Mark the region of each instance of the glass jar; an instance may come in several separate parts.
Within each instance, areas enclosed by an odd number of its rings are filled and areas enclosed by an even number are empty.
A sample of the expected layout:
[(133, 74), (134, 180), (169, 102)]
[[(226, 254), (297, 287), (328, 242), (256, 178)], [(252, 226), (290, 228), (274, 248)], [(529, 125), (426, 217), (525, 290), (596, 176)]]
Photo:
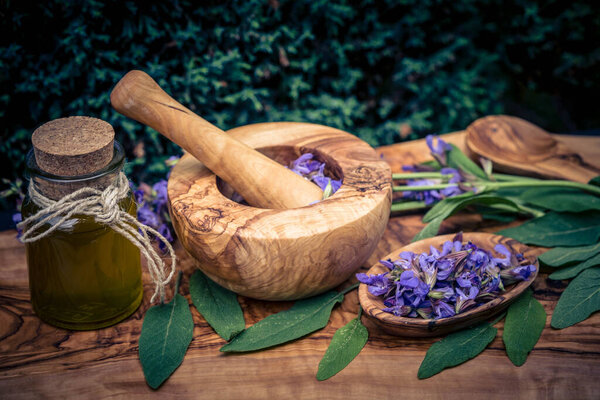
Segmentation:
[[(114, 324), (126, 318), (136, 310), (141, 302), (143, 293), (141, 275), (140, 252), (136, 246), (109, 227), (98, 223), (90, 216), (74, 215), (47, 236), (26, 244), (26, 250), (31, 298), (34, 311), (42, 320), (56, 326), (69, 329), (82, 330), (101, 328)], [(44, 196), (56, 200), (83, 187), (94, 187), (101, 190), (116, 183), (124, 163), (124, 150), (115, 140), (113, 158), (107, 166), (91, 174), (80, 176), (64, 176), (52, 175), (38, 167), (33, 150), (27, 155), (27, 169), (31, 184)], [(132, 194), (119, 202), (120, 209), (135, 217), (137, 207)], [(22, 206), (23, 220), (39, 211), (40, 207), (27, 197)], [(33, 234), (45, 232), (55, 221), (51, 220)]]

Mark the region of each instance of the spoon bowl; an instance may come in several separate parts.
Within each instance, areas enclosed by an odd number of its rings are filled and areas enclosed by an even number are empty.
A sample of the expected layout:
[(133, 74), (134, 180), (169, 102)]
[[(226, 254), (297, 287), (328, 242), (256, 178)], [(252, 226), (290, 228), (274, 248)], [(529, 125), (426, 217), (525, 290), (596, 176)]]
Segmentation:
[[(492, 249), (498, 244), (502, 244), (513, 253), (521, 253), (528, 262), (536, 266), (536, 271), (525, 281), (521, 281), (509, 286), (496, 298), (477, 307), (451, 317), (438, 319), (425, 319), (418, 317), (400, 317), (384, 311), (383, 299), (370, 293), (366, 284), (360, 284), (358, 293), (360, 303), (366, 316), (387, 333), (398, 336), (421, 337), (430, 337), (443, 335), (470, 326), (487, 319), (503, 311), (522, 293), (530, 286), (537, 276), (539, 269), (539, 265), (533, 249), (515, 240), (501, 236), (487, 233), (464, 233), (462, 241), (470, 241), (480, 248), (491, 251), (494, 256), (501, 256)], [(421, 240), (410, 244), (387, 255), (384, 259), (397, 259), (401, 251), (409, 251), (418, 254), (429, 251), (431, 245), (440, 249), (444, 242), (452, 240), (454, 234), (450, 234)], [(378, 262), (366, 273), (370, 275), (381, 274), (390, 270)]]

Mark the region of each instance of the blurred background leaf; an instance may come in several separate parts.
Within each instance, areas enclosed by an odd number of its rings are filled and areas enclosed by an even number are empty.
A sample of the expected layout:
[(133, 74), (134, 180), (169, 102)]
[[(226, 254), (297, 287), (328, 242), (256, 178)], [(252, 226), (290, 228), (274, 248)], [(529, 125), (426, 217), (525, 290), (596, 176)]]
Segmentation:
[[(351, 132), (375, 146), (461, 129), (480, 116), (502, 112), (518, 115), (555, 132), (586, 130), (600, 127), (600, 115), (595, 109), (600, 96), (600, 12), (593, 2), (579, 1), (470, 0), (455, 2), (428, 0), (379, 1), (307, 0), (243, 0), (192, 2), (57, 0), (34, 2), (1, 0), (0, 11), (3, 21), (0, 39), (0, 111), (2, 138), (0, 144), (2, 177), (12, 181), (23, 175), (25, 154), (30, 146), (30, 135), (37, 126), (52, 119), (74, 115), (88, 115), (110, 121), (128, 152), (130, 179), (153, 183), (169, 171), (163, 160), (181, 150), (150, 129), (117, 114), (108, 103), (111, 88), (130, 69), (142, 69), (151, 75), (166, 91), (189, 108), (224, 129), (257, 122), (287, 120), (325, 124)], [(15, 208), (11, 197), (0, 205), (5, 209)]]

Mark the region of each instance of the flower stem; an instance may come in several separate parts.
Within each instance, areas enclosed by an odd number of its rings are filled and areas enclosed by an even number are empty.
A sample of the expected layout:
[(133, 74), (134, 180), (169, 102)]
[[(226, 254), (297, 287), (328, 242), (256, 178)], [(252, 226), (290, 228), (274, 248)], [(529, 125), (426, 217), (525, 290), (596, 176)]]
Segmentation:
[(392, 173), (392, 180), (419, 179), (430, 179), (434, 178), (439, 179), (449, 175), (444, 175), (439, 172), (413, 172), (409, 173)]
[(412, 210), (416, 210), (425, 208), (429, 207), (422, 201), (403, 201), (405, 202), (401, 202), (393, 203), (391, 206), (391, 212), (395, 212)]
[[(464, 186), (484, 186), (487, 191), (509, 188), (523, 188), (546, 187), (562, 187), (578, 189), (592, 193), (596, 195), (600, 195), (600, 187), (576, 182), (560, 180), (531, 180), (527, 178), (527, 179), (519, 181), (501, 182), (477, 182), (473, 184), (464, 183)], [(439, 190), (451, 187), (456, 187), (457, 185), (453, 183), (451, 184), (439, 184), (420, 186), (393, 186), (393, 192), (404, 191), (420, 191)]]
[(491, 175), (498, 181), (504, 182), (515, 181), (538, 181), (539, 179), (528, 177), (511, 175), (505, 174), (495, 173)]
[(600, 195), (600, 187), (576, 182), (560, 180), (528, 180), (509, 182), (502, 182), (487, 184), (488, 188), (494, 190), (508, 188), (522, 188), (545, 187), (562, 187), (579, 189), (585, 191), (592, 193), (596, 195)]
[(453, 183), (451, 184), (439, 184), (420, 186), (393, 186), (393, 188), (392, 188), (394, 192), (403, 191), (420, 191), (439, 190), (444, 189), (450, 187), (457, 187), (457, 185)]

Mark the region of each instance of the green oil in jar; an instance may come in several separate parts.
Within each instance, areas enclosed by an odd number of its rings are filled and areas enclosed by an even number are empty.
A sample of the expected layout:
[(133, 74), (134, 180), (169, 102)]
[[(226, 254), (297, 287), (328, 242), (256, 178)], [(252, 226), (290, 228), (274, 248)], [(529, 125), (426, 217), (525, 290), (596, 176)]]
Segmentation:
[[(43, 320), (53, 325), (69, 329), (83, 330), (100, 328), (111, 325), (127, 317), (137, 309), (142, 299), (141, 266), (139, 249), (117, 232), (94, 221), (92, 217), (84, 216), (76, 216), (47, 236), (25, 246), (29, 268), (29, 278), (32, 304), (35, 312)], [(39, 207), (29, 201), (23, 204), (22, 214), (24, 218), (38, 211)], [(122, 202), (121, 206), (134, 216), (136, 209), (135, 202), (130, 198)]]
[[(93, 216), (75, 213), (62, 222), (59, 217), (53, 217), (31, 232), (32, 239), (26, 242), (26, 249), (32, 306), (36, 314), (43, 320), (53, 325), (69, 329), (82, 330), (101, 328), (117, 323), (135, 311), (141, 302), (143, 294), (139, 249), (126, 238), (107, 225), (97, 222)], [(27, 161), (30, 188), (36, 189), (25, 201), (22, 207), (23, 220), (41, 211), (42, 217), (50, 201), (57, 201), (81, 189), (92, 188), (101, 192), (119, 181), (124, 161), (124, 151), (118, 142), (114, 141), (114, 131), (108, 123), (94, 118), (84, 117), (70, 117), (52, 121), (43, 125), (34, 132), (32, 139), (34, 149), (28, 154)], [(135, 217), (136, 205), (130, 193), (110, 206), (109, 210), (126, 212)]]

